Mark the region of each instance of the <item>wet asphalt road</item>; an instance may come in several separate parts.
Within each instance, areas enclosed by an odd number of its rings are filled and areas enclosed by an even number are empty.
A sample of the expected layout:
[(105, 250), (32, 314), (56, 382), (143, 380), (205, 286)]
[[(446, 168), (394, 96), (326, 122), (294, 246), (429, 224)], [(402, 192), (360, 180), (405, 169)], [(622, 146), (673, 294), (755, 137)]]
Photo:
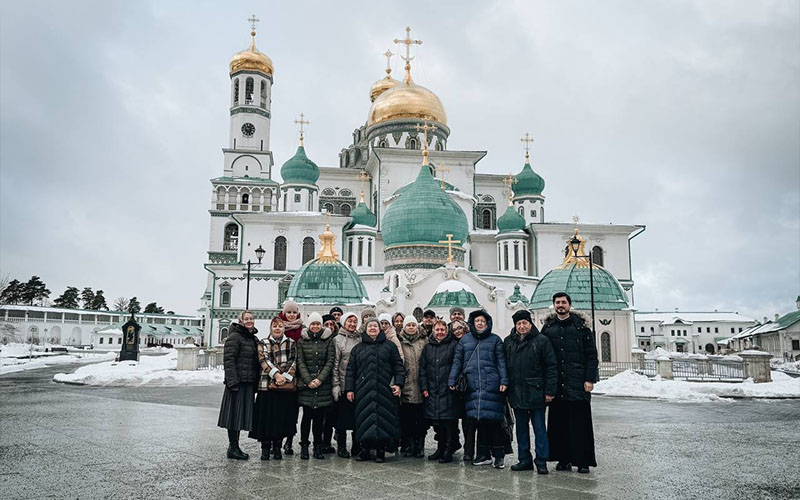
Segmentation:
[[(279, 461), (259, 462), (257, 443), (243, 437), (243, 448), (253, 456), (246, 462), (229, 461), (224, 455), (226, 443), (225, 431), (216, 427), (217, 411), (223, 387), (167, 388), (94, 388), (56, 384), (50, 380), (63, 366), (0, 376), (0, 498), (122, 498), (269, 498), (292, 499), (452, 498), (633, 499), (800, 499), (800, 401), (787, 400), (680, 403), (601, 397), (594, 398), (593, 407), (598, 465), (589, 475), (553, 471), (547, 476), (509, 471), (516, 457), (506, 456), (506, 470), (469, 466), (460, 461), (443, 465), (425, 460), (389, 457), (385, 464), (363, 463), (335, 458), (301, 461), (297, 455)], [(434, 446), (430, 432), (426, 449), (431, 452)]]

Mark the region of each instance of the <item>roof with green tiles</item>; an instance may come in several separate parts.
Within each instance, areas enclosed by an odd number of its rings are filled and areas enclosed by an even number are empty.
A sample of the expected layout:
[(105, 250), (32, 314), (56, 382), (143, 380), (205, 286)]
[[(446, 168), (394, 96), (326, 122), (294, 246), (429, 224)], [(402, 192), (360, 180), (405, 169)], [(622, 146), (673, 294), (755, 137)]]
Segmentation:
[(526, 306), (529, 306), (529, 300), (521, 292), (520, 285), (515, 285), (513, 295), (509, 296), (508, 301), (513, 304), (513, 303), (520, 302)]
[(286, 296), (300, 303), (355, 304), (368, 303), (368, 295), (364, 286), (356, 272), (345, 263), (339, 260), (333, 261), (317, 258), (303, 265), (297, 272), (291, 282)]
[(523, 216), (520, 215), (514, 208), (515, 207), (509, 205), (503, 215), (497, 219), (496, 225), (499, 233), (504, 233), (520, 231), (524, 230), (526, 226), (526, 222)]
[[(535, 289), (530, 301), (530, 309), (537, 309), (549, 308), (552, 304), (552, 296), (557, 292), (566, 292), (572, 298), (572, 308), (583, 310), (591, 310), (591, 298), (590, 275), (588, 266), (581, 266), (576, 263), (571, 263), (552, 270), (545, 275)], [(595, 310), (621, 310), (629, 307), (627, 301), (626, 295), (620, 284), (612, 274), (600, 266), (595, 265), (593, 271)]]
[(300, 184), (316, 184), (320, 174), (319, 167), (312, 161), (308, 158), (304, 150), (304, 146), (300, 145), (297, 150), (294, 156), (285, 162), (281, 168), (281, 176), (284, 183), (291, 184), (299, 183)]
[(515, 176), (516, 182), (513, 189), (516, 197), (530, 195), (541, 195), (545, 186), (545, 182), (543, 178), (533, 171), (529, 161), (526, 162), (521, 172)]
[(474, 293), (469, 286), (456, 280), (448, 280), (439, 285), (426, 308), (437, 307), (447, 307), (458, 306), (466, 308), (478, 308), (480, 305)]
[(439, 241), (446, 240), (448, 234), (452, 234), (454, 240), (460, 240), (460, 246), (467, 242), (468, 226), (466, 215), (456, 202), (442, 189), (440, 183), (432, 176), (430, 168), (423, 164), (415, 181), (396, 192), (399, 196), (387, 209), (383, 218), (381, 227), (384, 242), (387, 248), (399, 245), (419, 244), (440, 245)]
[(375, 227), (377, 222), (377, 217), (366, 205), (362, 198), (362, 200), (352, 212), (351, 214), (352, 220), (345, 229), (348, 229), (356, 225), (361, 225), (371, 227)]

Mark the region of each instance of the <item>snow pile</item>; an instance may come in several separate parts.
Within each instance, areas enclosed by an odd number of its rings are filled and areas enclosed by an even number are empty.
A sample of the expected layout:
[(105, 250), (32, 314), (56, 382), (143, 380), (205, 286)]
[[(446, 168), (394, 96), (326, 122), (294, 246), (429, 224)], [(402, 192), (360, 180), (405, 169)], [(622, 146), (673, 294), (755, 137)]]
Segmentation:
[(29, 344), (14, 343), (3, 346), (0, 350), (0, 375), (42, 368), (50, 366), (64, 365), (114, 359), (116, 355), (115, 353), (98, 352), (60, 353), (45, 353), (41, 347), (35, 345), (32, 359), (28, 357), (31, 352)]
[(651, 398), (675, 401), (716, 401), (722, 398), (740, 397), (753, 398), (800, 398), (800, 380), (780, 372), (772, 371), (772, 382), (755, 384), (750, 378), (741, 383), (721, 382), (691, 382), (679, 380), (663, 380), (658, 376), (652, 379), (629, 370), (608, 379), (600, 381), (595, 385), (594, 392), (611, 396)]
[(800, 373), (800, 361), (793, 361), (785, 362), (778, 358), (773, 358), (770, 362), (772, 370), (778, 370), (795, 373)]
[(153, 356), (141, 355), (139, 361), (107, 362), (81, 367), (73, 373), (61, 373), (54, 376), (53, 380), (57, 382), (98, 386), (146, 386), (167, 387), (189, 385), (193, 386), (222, 384), (224, 379), (224, 372), (220, 369), (189, 371), (177, 371), (177, 352), (174, 348), (164, 355)]

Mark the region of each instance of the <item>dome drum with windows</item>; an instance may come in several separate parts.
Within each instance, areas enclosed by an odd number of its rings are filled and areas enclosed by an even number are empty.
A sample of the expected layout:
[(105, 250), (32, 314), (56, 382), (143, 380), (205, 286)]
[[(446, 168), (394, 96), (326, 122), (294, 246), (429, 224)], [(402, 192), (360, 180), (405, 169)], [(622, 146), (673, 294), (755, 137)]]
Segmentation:
[(592, 309), (590, 281), (594, 281), (594, 309), (599, 310), (623, 310), (629, 307), (626, 295), (622, 287), (614, 276), (604, 268), (596, 264), (592, 266), (593, 276), (590, 276), (589, 261), (585, 249), (586, 242), (578, 233), (577, 227), (574, 235), (580, 242), (576, 256), (570, 249), (562, 264), (547, 273), (538, 284), (532, 295), (530, 302), (530, 309), (546, 309), (552, 307), (552, 295), (558, 292), (566, 292), (572, 298), (572, 308), (579, 310), (588, 310)]
[(367, 291), (357, 274), (350, 266), (340, 260), (334, 248), (335, 235), (330, 231), (330, 225), (327, 225), (326, 230), (320, 235), (320, 239), (322, 247), (316, 258), (308, 262), (299, 269), (292, 280), (288, 290), (287, 297), (299, 303), (310, 304), (335, 304), (344, 305), (369, 303)]

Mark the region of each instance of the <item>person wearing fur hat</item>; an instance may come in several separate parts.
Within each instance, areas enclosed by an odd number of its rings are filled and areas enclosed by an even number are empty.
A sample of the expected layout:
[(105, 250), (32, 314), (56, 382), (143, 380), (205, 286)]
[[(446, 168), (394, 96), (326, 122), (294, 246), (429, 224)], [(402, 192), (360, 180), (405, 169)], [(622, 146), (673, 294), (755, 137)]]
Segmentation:
[(247, 309), (240, 314), (238, 323), (233, 323), (225, 341), (223, 355), (225, 389), (223, 394), (217, 426), (227, 429), (229, 444), (227, 458), (247, 461), (249, 455), (243, 452), (239, 445), (240, 430), (251, 431), (253, 426), (254, 398), (254, 389), (259, 379), (260, 371), (256, 333), (259, 331), (254, 327), (254, 314)]
[(596, 467), (591, 409), (591, 392), (598, 379), (598, 358), (594, 335), (583, 316), (571, 311), (571, 298), (566, 292), (557, 292), (553, 297), (555, 313), (546, 318), (541, 333), (549, 338), (558, 362), (557, 394), (550, 406), (548, 418), (549, 461), (557, 461), (556, 471), (570, 471), (575, 464), (579, 473), (590, 473), (589, 467)]
[(337, 421), (336, 425), (337, 435), (337, 455), (342, 458), (349, 458), (360, 453), (360, 448), (353, 432), (352, 436), (351, 452), (347, 452), (347, 431), (355, 430), (355, 407), (353, 403), (340, 395), (344, 387), (348, 364), (352, 349), (361, 342), (361, 335), (358, 330), (360, 325), (359, 316), (352, 312), (347, 312), (341, 318), (341, 328), (338, 335), (334, 340), (335, 347), (334, 378), (333, 396), (337, 406)]
[[(285, 329), (285, 335), (289, 338), (296, 342), (300, 339), (303, 327), (303, 322), (298, 305), (295, 301), (288, 299), (284, 303), (282, 311), (278, 316), (283, 322)], [(286, 439), (283, 452), (287, 455), (293, 455), (294, 452), (292, 443), (294, 435)], [(299, 416), (299, 411), (295, 413)]]
[(360, 343), (353, 347), (347, 368), (344, 388), (347, 400), (355, 405), (356, 437), (362, 446), (356, 460), (363, 461), (372, 459), (371, 450), (377, 451), (374, 458), (378, 462), (384, 462), (386, 449), (398, 436), (398, 400), (405, 382), (405, 371), (400, 357), (395, 347), (387, 341), (385, 335), (380, 329), (379, 323), (375, 318), (368, 320)]
[(422, 458), (424, 454), (424, 442), (427, 429), (427, 424), (424, 418), (423, 398), (419, 386), (419, 360), (427, 342), (427, 337), (412, 315), (405, 318), (403, 330), (399, 336), (404, 356), (404, 365), (407, 375), (400, 402), (400, 419), (401, 449), (405, 450), (403, 456), (407, 457)]
[(315, 459), (324, 459), (325, 447), (323, 441), (324, 420), (329, 409), (333, 404), (332, 390), (333, 386), (333, 367), (335, 359), (335, 347), (333, 343), (332, 333), (328, 328), (324, 328), (321, 315), (313, 311), (308, 318), (308, 327), (303, 330), (301, 339), (298, 343), (298, 370), (301, 383), (298, 400), (303, 409), (303, 417), (301, 423), (301, 452), (300, 459), (309, 460), (309, 431), (313, 428), (313, 436), (314, 444), (313, 455)]
[[(556, 393), (557, 377), (557, 361), (550, 340), (539, 332), (533, 322), (530, 312), (526, 310), (519, 310), (512, 317), (514, 325), (509, 336), (504, 339), (504, 347), (509, 380), (508, 399), (513, 410), (516, 423), (516, 432), (519, 462), (510, 468), (514, 471), (533, 470), (535, 464), (538, 474), (548, 474), (546, 462), (549, 453), (545, 422), (546, 404), (552, 401)], [(529, 428), (532, 423), (535, 441), (535, 460), (531, 453)]]
[(466, 379), (467, 390), (466, 403), (467, 416), (476, 423), (477, 430), (478, 452), (472, 464), (476, 466), (492, 464), (492, 454), (495, 468), (504, 468), (504, 445), (505, 435), (502, 425), (505, 415), (505, 394), (508, 382), (502, 339), (492, 332), (492, 318), (485, 310), (471, 312), (468, 322), (470, 333), (463, 336), (457, 347), (448, 382), (451, 390), (455, 390), (456, 381), (463, 372)]
[(259, 360), (262, 370), (254, 412), (254, 426), (248, 436), (261, 442), (262, 451), (261, 460), (270, 460), (270, 449), (272, 449), (272, 459), (278, 460), (282, 459), (281, 444), (283, 439), (292, 436), (296, 433), (297, 412), (297, 396), (295, 391), (284, 391), (270, 389), (269, 385), (282, 386), (293, 381), (295, 376), (297, 351), (295, 342), (286, 336), (283, 320), (275, 316), (270, 323), (270, 334), (258, 344)]

